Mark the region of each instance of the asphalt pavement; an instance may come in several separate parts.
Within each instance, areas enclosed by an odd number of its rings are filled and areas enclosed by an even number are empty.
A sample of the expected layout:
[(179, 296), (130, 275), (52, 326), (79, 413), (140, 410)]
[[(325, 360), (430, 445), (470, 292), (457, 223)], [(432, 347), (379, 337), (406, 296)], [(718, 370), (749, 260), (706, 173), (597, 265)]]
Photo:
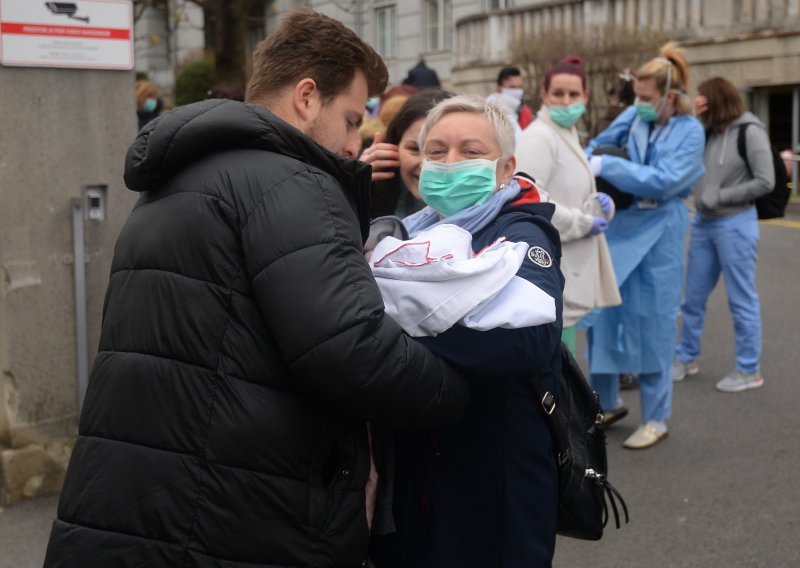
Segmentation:
[[(559, 538), (555, 561), (556, 568), (799, 567), (800, 557), (800, 383), (800, 206), (793, 205), (788, 218), (762, 225), (758, 275), (763, 317), (763, 388), (736, 394), (716, 392), (713, 384), (734, 367), (733, 331), (723, 284), (719, 284), (709, 302), (699, 374), (675, 385), (669, 439), (654, 448), (639, 451), (623, 450), (621, 443), (636, 427), (639, 420), (638, 391), (622, 391), (631, 414), (608, 430), (610, 480), (627, 499), (632, 521), (620, 530), (610, 528), (598, 543)], [(51, 497), (16, 505), (0, 512), (0, 568), (41, 568), (58, 498)]]
[(761, 299), (763, 327), (762, 372), (765, 382), (762, 388), (735, 394), (717, 392), (713, 385), (735, 366), (732, 322), (722, 281), (709, 300), (699, 374), (675, 385), (669, 439), (648, 450), (625, 450), (620, 445), (636, 428), (640, 419), (639, 390), (621, 391), (630, 415), (608, 429), (609, 479), (627, 500), (632, 521), (620, 530), (609, 528), (598, 543), (559, 538), (554, 566), (561, 568), (796, 567), (800, 566), (800, 374), (800, 206), (792, 205), (788, 218), (761, 224), (757, 289)]

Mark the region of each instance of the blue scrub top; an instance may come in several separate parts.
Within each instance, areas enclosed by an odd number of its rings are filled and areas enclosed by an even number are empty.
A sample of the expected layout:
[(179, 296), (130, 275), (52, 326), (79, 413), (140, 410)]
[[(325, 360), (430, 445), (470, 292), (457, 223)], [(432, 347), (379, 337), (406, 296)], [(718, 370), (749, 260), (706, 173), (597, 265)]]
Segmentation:
[(590, 369), (592, 373), (650, 373), (667, 371), (671, 363), (675, 339), (675, 320), (679, 308), (684, 266), (683, 251), (685, 233), (688, 225), (688, 212), (682, 201), (705, 172), (703, 161), (705, 135), (701, 124), (692, 116), (676, 115), (660, 126), (640, 120), (634, 107), (630, 107), (588, 145), (586, 152), (590, 156), (594, 147), (606, 145), (626, 146), (629, 160), (611, 155), (603, 156), (601, 176), (621, 190), (634, 195), (635, 201), (631, 207), (618, 212), (606, 233), (609, 248), (623, 301), (621, 306), (596, 310), (585, 317), (581, 327), (593, 327), (590, 351)]

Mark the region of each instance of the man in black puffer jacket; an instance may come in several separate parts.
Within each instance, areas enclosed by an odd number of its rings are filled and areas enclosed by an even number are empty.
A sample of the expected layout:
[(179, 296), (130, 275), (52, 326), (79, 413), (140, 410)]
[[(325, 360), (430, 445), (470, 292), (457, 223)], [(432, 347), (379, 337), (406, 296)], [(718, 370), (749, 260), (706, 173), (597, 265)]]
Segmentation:
[(357, 151), (357, 131), (367, 97), (384, 90), (387, 70), (376, 53), (341, 23), (307, 10), (295, 11), (257, 48), (247, 103), (216, 99), (178, 108), (146, 126), (127, 153), (125, 184), (142, 195), (118, 239), (105, 306), (101, 338), (45, 563), (47, 567), (109, 568), (114, 567), (355, 567), (365, 562), (368, 536), (364, 491), (370, 464), (366, 421), (388, 428), (421, 429), (457, 420), (469, 400), (466, 384), (449, 367), (407, 336), (384, 313), (383, 302), (361, 250), (368, 230), (369, 166), (351, 159)]

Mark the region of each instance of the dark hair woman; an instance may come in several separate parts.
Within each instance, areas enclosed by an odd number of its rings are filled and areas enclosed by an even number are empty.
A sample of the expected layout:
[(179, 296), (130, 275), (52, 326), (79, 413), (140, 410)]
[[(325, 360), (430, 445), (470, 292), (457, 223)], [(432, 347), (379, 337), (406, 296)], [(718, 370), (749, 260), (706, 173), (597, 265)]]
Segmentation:
[[(759, 298), (756, 289), (756, 269), (759, 232), (754, 200), (770, 191), (775, 182), (770, 143), (762, 123), (752, 114), (746, 111), (739, 92), (731, 82), (721, 77), (714, 77), (700, 84), (695, 102), (697, 112), (706, 127), (707, 138), (704, 155), (706, 173), (694, 189), (697, 213), (691, 230), (681, 333), (673, 368), (673, 379), (679, 381), (699, 370), (695, 361), (700, 354), (700, 337), (702, 333), (707, 299), (722, 273), (725, 280), (729, 306), (734, 324), (736, 359), (735, 369), (716, 384), (716, 389), (725, 392), (738, 392), (763, 386), (759, 370), (761, 346), (761, 319)], [(738, 142), (740, 134), (745, 137), (746, 157), (739, 155)]]
[(453, 95), (448, 92), (436, 89), (430, 89), (413, 94), (394, 117), (387, 127), (385, 141), (380, 135), (376, 135), (376, 141), (361, 154), (360, 159), (372, 165), (374, 186), (370, 213), (373, 218), (388, 215), (396, 215), (402, 218), (421, 209), (426, 205), (420, 199), (418, 187), (421, 162), (417, 138), (425, 118), (430, 110), (439, 102)]

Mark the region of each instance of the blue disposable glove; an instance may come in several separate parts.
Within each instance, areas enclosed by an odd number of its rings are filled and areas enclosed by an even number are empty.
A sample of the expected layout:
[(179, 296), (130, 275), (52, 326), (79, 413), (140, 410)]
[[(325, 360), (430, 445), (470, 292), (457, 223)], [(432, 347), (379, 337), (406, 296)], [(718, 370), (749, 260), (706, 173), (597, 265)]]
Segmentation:
[(593, 236), (602, 233), (606, 231), (608, 227), (608, 221), (603, 217), (597, 216), (593, 216), (593, 222), (592, 227), (589, 232), (587, 236)]
[(598, 202), (603, 213), (607, 215), (611, 213), (613, 206), (614, 206), (613, 201), (609, 195), (601, 192), (596, 192), (593, 196)]
[(590, 168), (593, 176), (596, 177), (601, 176), (602, 170), (602, 155), (591, 156), (589, 160)]

